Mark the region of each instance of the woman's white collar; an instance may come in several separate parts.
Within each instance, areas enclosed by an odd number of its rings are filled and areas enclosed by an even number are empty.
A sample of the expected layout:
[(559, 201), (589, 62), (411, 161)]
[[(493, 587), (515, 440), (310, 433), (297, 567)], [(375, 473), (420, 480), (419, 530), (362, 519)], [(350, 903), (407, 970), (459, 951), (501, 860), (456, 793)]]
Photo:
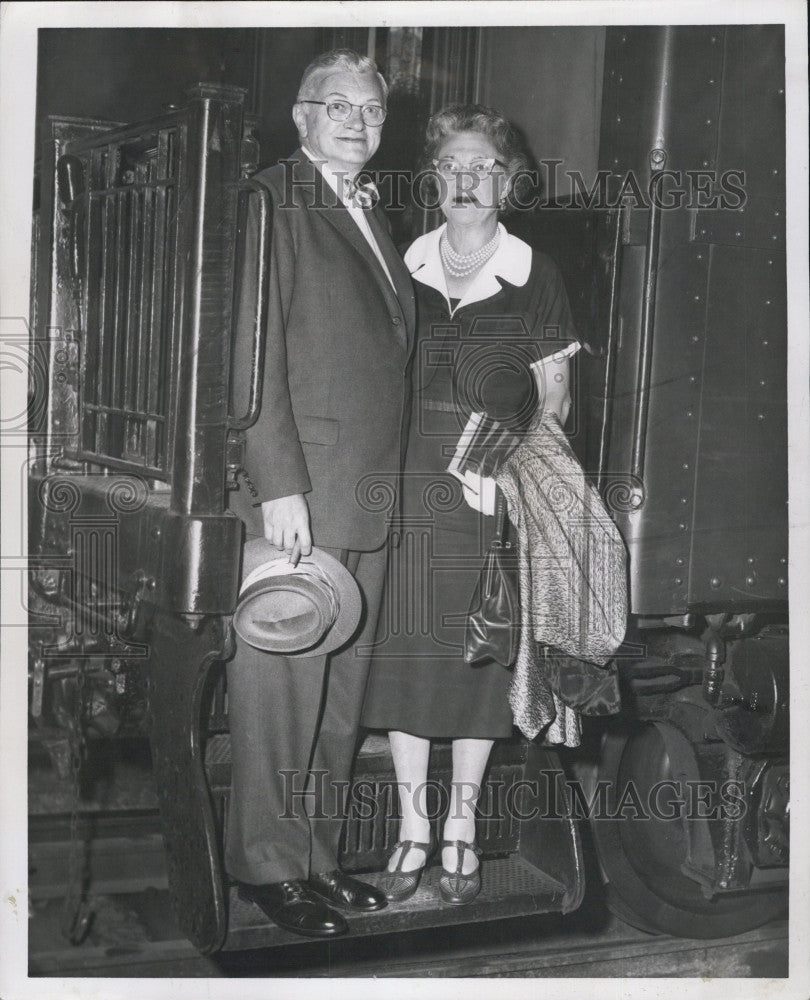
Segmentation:
[[(488, 298), (500, 291), (502, 286), (499, 277), (514, 286), (521, 287), (527, 283), (531, 269), (532, 253), (531, 247), (523, 241), (507, 232), (504, 226), (499, 222), (500, 242), (493, 256), (487, 261), (456, 308)], [(414, 279), (437, 290), (449, 300), (446, 282), (439, 251), (439, 243), (447, 224), (445, 223), (437, 229), (418, 238), (407, 251), (404, 259)]]

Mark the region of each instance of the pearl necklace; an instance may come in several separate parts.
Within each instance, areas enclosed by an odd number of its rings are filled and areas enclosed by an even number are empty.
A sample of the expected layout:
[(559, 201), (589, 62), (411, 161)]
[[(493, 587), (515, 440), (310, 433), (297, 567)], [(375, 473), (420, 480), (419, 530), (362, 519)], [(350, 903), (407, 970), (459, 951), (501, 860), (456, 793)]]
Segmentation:
[(451, 276), (460, 278), (468, 276), (474, 271), (481, 267), (494, 253), (499, 243), (500, 231), (496, 230), (495, 234), (486, 244), (469, 254), (465, 255), (460, 254), (453, 249), (449, 242), (445, 231), (440, 241), (440, 252), (442, 261), (447, 271)]

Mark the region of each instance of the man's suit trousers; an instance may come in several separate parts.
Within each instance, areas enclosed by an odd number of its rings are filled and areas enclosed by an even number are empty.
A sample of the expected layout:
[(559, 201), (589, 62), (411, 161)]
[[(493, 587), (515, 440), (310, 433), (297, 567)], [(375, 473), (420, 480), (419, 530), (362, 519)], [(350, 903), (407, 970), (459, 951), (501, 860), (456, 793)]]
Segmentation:
[[(237, 639), (237, 653), (227, 667), (228, 709), (233, 763), (231, 791), (226, 834), (225, 866), (231, 876), (250, 885), (309, 878), (310, 873), (331, 871), (338, 867), (338, 851), (343, 819), (340, 801), (346, 801), (361, 711), (384, 582), (387, 546), (372, 552), (324, 549), (352, 570), (363, 596), (364, 608), (358, 632), (348, 646), (327, 656), (289, 657), (261, 652)], [(306, 787), (311, 794), (300, 795)]]

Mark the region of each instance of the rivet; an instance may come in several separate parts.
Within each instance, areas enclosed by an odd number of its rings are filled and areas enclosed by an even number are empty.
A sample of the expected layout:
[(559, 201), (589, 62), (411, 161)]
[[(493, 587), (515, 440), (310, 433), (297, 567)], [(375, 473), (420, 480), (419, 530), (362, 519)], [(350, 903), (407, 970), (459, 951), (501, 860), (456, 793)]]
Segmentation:
[(780, 215), (780, 214), (779, 210), (775, 210), (774, 213), (774, 217), (779, 217)]
[(676, 560), (676, 564), (680, 566), (684, 565), (684, 561), (683, 557), (678, 557)]
[(784, 565), (787, 563), (787, 557), (780, 557), (780, 563)]
[(712, 124), (712, 120), (711, 119), (707, 119), (705, 123), (708, 126)]
[(619, 75), (618, 80), (620, 83), (623, 82), (623, 75)]
[(161, 534), (161, 530), (159, 526), (152, 527), (151, 533), (152, 537), (156, 539), (160, 538)]
[(780, 95), (784, 94), (784, 90), (783, 88), (779, 88), (777, 92)]
[(715, 83), (715, 79), (714, 78), (710, 78), (708, 83), (713, 85)]
[(759, 382), (760, 387), (764, 387), (766, 386), (766, 382), (764, 379), (760, 379)]
[(711, 587), (715, 589), (719, 588), (722, 582), (720, 578), (715, 576), (711, 578), (710, 583)]
[(709, 163), (709, 161), (708, 160), (705, 160), (701, 162), (703, 167), (708, 167)]
[(695, 302), (696, 301), (700, 301), (701, 296), (698, 294), (697, 293), (694, 297)]
[(680, 522), (678, 526), (680, 531), (685, 531), (687, 527), (686, 523)]
[(687, 470), (689, 469), (689, 463), (685, 462), (682, 465), (682, 469), (686, 471)]
[(735, 237), (737, 238), (741, 238), (742, 236), (742, 232), (740, 231), (736, 231), (735, 233)]
[(692, 410), (688, 410), (686, 413), (687, 418), (692, 418), (693, 416), (693, 412)]
[(675, 585), (680, 586), (681, 586), (683, 582), (681, 578), (675, 578), (674, 583), (675, 581)]
[(684, 497), (680, 497), (680, 502), (683, 506), (684, 505), (688, 504), (688, 498)]
[(760, 421), (764, 421), (765, 417), (765, 415), (761, 413), (757, 415), (757, 419)]
[(783, 577), (779, 577), (777, 582), (779, 586), (783, 586), (783, 587), (787, 585), (787, 579)]
[(767, 346), (769, 345), (769, 341), (767, 339), (762, 341), (762, 346), (768, 347)]
[(767, 261), (768, 265), (773, 265), (773, 261), (774, 260), (770, 259)]
[(616, 117), (616, 122), (619, 123), (622, 121), (621, 115)]
[(755, 585), (756, 581), (756, 577), (753, 574), (746, 577), (746, 582), (747, 586), (751, 587)]
[(771, 304), (771, 300), (767, 299), (766, 298), (765, 303), (768, 306), (772, 305)]
[(779, 238), (778, 234), (774, 234), (771, 236), (771, 240), (778, 240)]
[(749, 556), (746, 561), (750, 564), (754, 564), (756, 561), (755, 557)]
[[(693, 335), (691, 339), (695, 343), (699, 343), (700, 339), (699, 335)], [(696, 295), (696, 299), (699, 298)]]
[(774, 175), (778, 175), (779, 172), (777, 167), (772, 169), (772, 174)]
[(703, 259), (703, 255), (702, 253), (698, 253), (696, 258), (697, 260), (701, 260)]
[(696, 376), (692, 375), (689, 378), (690, 383), (693, 383), (693, 385), (696, 381)]
[(711, 36), (711, 38), (710, 40), (712, 44), (715, 44), (716, 42), (716, 36)]

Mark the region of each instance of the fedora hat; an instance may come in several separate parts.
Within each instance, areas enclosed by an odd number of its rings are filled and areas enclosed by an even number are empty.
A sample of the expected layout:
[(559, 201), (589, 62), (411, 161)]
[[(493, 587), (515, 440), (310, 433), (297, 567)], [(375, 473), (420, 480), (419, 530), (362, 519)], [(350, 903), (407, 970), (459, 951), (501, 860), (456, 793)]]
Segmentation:
[(360, 591), (352, 574), (334, 557), (314, 546), (309, 556), (301, 557), (297, 565), (292, 565), (286, 552), (262, 537), (248, 540), (243, 548), (243, 572), (238, 604), (233, 617), (234, 627), (241, 638), (253, 647), (290, 656), (307, 657), (329, 653), (350, 639), (358, 624), (362, 608)]

